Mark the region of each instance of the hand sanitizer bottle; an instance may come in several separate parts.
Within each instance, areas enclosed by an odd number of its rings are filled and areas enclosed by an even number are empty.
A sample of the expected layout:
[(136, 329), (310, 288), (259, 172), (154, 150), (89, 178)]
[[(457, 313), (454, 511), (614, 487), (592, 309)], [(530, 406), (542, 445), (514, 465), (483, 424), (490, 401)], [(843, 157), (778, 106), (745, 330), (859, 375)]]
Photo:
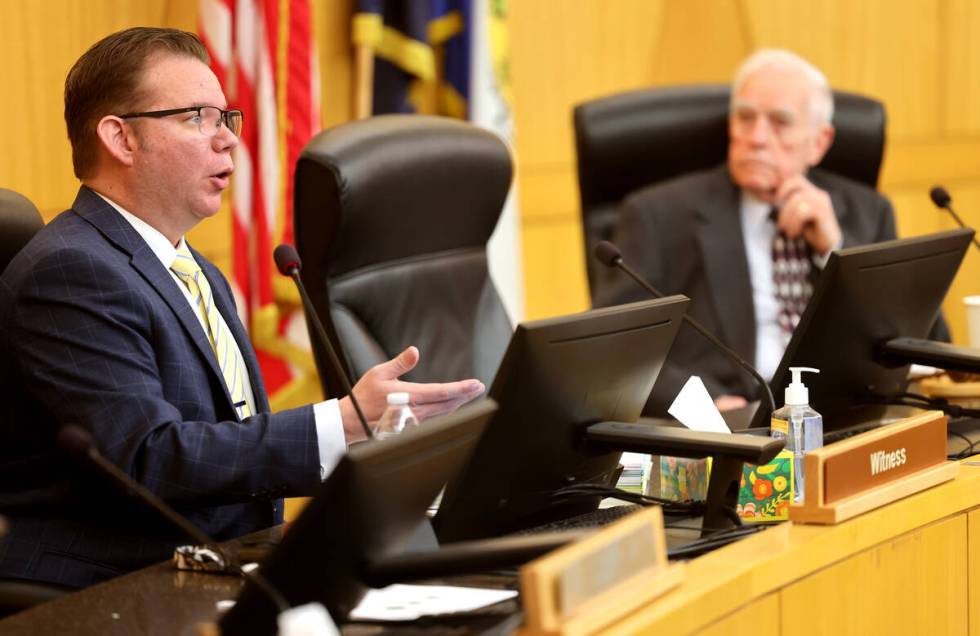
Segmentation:
[(802, 372), (820, 373), (818, 369), (803, 367), (791, 367), (792, 380), (785, 390), (784, 406), (773, 413), (771, 419), (771, 436), (775, 438), (786, 438), (785, 450), (793, 452), (794, 490), (794, 503), (802, 503), (804, 496), (804, 476), (803, 458), (806, 453), (823, 446), (823, 425), (822, 416), (809, 406), (808, 388), (801, 381)]

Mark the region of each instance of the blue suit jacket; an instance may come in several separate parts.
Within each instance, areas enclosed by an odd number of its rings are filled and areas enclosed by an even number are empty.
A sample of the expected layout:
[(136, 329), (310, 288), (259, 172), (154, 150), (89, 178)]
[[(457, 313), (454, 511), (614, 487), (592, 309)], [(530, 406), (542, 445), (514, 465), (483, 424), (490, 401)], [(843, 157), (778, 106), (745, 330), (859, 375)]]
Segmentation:
[(134, 501), (117, 494), (106, 480), (62, 454), (53, 441), (59, 428), (70, 421), (87, 429), (106, 458), (187, 516), (199, 528), (221, 540), (266, 527), (282, 519), (280, 497), (308, 494), (319, 481), (319, 457), (312, 406), (271, 414), (257, 361), (237, 314), (228, 283), (214, 266), (195, 253), (214, 291), (215, 301), (240, 347), (251, 378), (258, 414), (243, 421), (237, 418), (207, 337), (176, 282), (128, 222), (95, 193), (83, 186), (71, 208), (47, 225), (14, 259), (0, 278), (0, 384), (4, 391), (0, 416), (0, 512), (12, 521), (9, 535), (0, 541), (0, 576), (48, 581), (80, 587), (169, 557), (174, 546), (188, 539)]

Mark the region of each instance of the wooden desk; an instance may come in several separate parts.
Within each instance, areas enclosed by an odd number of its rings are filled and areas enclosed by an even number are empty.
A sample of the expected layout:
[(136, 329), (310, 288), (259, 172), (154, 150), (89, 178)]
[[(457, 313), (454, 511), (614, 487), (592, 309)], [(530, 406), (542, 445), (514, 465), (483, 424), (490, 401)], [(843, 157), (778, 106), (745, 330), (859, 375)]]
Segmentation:
[[(43, 604), (0, 621), (0, 634), (7, 636), (37, 636), (41, 634), (93, 634), (122, 635), (152, 633), (193, 635), (195, 623), (212, 621), (217, 614), (215, 604), (218, 600), (235, 598), (242, 584), (238, 578), (231, 576), (176, 571), (170, 562), (155, 565)], [(279, 528), (262, 533), (274, 540), (280, 532)], [(233, 546), (239, 542), (229, 542)]]
[(964, 463), (960, 475), (954, 480), (835, 526), (806, 526), (787, 523), (689, 562), (685, 579), (678, 588), (604, 632), (608, 634), (741, 634), (756, 636), (772, 634), (980, 634), (980, 507), (980, 456)]
[[(181, 636), (196, 636), (196, 624), (217, 621), (216, 602), (236, 598), (242, 585), (241, 580), (232, 576), (178, 571), (167, 561), (97, 585), (0, 620), (0, 636), (38, 636), (50, 634), (70, 634), (74, 636), (131, 636), (141, 634), (177, 634)], [(521, 621), (517, 601), (507, 601), (472, 615), (408, 624), (408, 631), (413, 634), (472, 634), (511, 633)], [(347, 624), (341, 629), (346, 636), (362, 636), (389, 633), (406, 633), (405, 629), (369, 624)], [(515, 577), (485, 576), (462, 578), (457, 584), (503, 588), (508, 582), (516, 585)], [(254, 541), (269, 538), (277, 541), (282, 529), (274, 528), (250, 536)], [(234, 541), (227, 544), (234, 549), (240, 542)]]
[[(836, 526), (825, 527), (784, 524), (689, 562), (685, 579), (678, 588), (606, 630), (604, 634), (687, 634), (760, 636), (770, 634), (980, 634), (980, 540), (980, 458), (964, 463), (959, 478)], [(159, 564), (24, 612), (0, 622), (0, 634), (14, 636), (54, 633), (88, 634), (193, 633), (194, 623), (215, 620), (215, 601), (235, 597), (241, 583), (233, 577), (175, 572), (169, 564)], [(494, 625), (506, 634), (515, 622), (506, 619), (518, 609), (512, 601), (481, 617), (409, 627), (410, 633), (477, 633)], [(365, 625), (344, 625), (344, 634), (371, 634), (400, 631)]]

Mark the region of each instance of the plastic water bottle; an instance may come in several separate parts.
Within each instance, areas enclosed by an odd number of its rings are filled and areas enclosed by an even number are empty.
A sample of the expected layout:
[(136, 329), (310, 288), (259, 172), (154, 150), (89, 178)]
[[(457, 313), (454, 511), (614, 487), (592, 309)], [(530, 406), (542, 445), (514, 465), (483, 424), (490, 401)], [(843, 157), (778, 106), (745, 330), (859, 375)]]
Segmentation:
[(374, 436), (378, 439), (383, 439), (397, 435), (407, 428), (417, 427), (419, 422), (409, 406), (409, 392), (396, 392), (387, 394), (387, 408), (373, 430)]
[(822, 416), (809, 406), (809, 393), (807, 387), (801, 381), (802, 372), (820, 373), (817, 369), (801, 367), (791, 367), (792, 381), (785, 391), (785, 406), (772, 413), (771, 424), (771, 437), (776, 438), (786, 438), (785, 449), (793, 453), (794, 489), (794, 503), (803, 502), (805, 480), (803, 459), (806, 453), (823, 446), (823, 425)]

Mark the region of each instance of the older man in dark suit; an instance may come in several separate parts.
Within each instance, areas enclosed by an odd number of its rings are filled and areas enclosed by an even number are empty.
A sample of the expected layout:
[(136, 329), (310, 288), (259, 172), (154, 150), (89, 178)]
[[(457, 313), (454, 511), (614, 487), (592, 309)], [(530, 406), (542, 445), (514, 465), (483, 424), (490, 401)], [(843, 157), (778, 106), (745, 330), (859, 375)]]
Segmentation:
[[(185, 242), (185, 233), (216, 213), (233, 169), (231, 151), (237, 144), (243, 114), (230, 110), (202, 45), (195, 35), (168, 29), (131, 29), (104, 38), (79, 59), (66, 79), (65, 112), (76, 174), (83, 184), (73, 205), (42, 230), (9, 265), (0, 281), (0, 380), (6, 392), (0, 419), (0, 511), (11, 521), (8, 535), (0, 541), (0, 575), (81, 587), (168, 557), (174, 546), (187, 538), (131, 503), (111, 497), (111, 489), (61, 454), (53, 441), (61, 426), (71, 422), (85, 428), (108, 459), (186, 515), (195, 525), (221, 540), (281, 521), (281, 497), (310, 494), (351, 442), (363, 436), (348, 397), (271, 414), (254, 352), (237, 317), (230, 288), (218, 270)], [(420, 416), (449, 411), (484, 391), (478, 380), (422, 385), (397, 380), (418, 362), (418, 351), (412, 346), (396, 358), (369, 371), (354, 388), (369, 420), (379, 417), (388, 391), (409, 391)]]
[[(757, 367), (765, 378), (771, 377), (812, 290), (812, 282), (834, 248), (894, 239), (896, 234), (892, 205), (876, 191), (856, 182), (815, 168), (831, 145), (834, 136), (832, 91), (822, 73), (808, 62), (788, 51), (764, 50), (745, 60), (734, 80), (729, 117), (729, 155), (725, 166), (680, 177), (639, 191), (625, 200), (614, 240), (627, 260), (664, 293), (689, 295), (691, 315)], [(737, 408), (759, 394), (753, 380), (693, 331), (682, 328), (653, 392), (647, 411), (662, 414), (690, 375), (700, 375), (720, 409)], [(644, 292), (614, 271), (606, 271), (600, 285), (596, 305), (616, 304), (644, 298)]]

